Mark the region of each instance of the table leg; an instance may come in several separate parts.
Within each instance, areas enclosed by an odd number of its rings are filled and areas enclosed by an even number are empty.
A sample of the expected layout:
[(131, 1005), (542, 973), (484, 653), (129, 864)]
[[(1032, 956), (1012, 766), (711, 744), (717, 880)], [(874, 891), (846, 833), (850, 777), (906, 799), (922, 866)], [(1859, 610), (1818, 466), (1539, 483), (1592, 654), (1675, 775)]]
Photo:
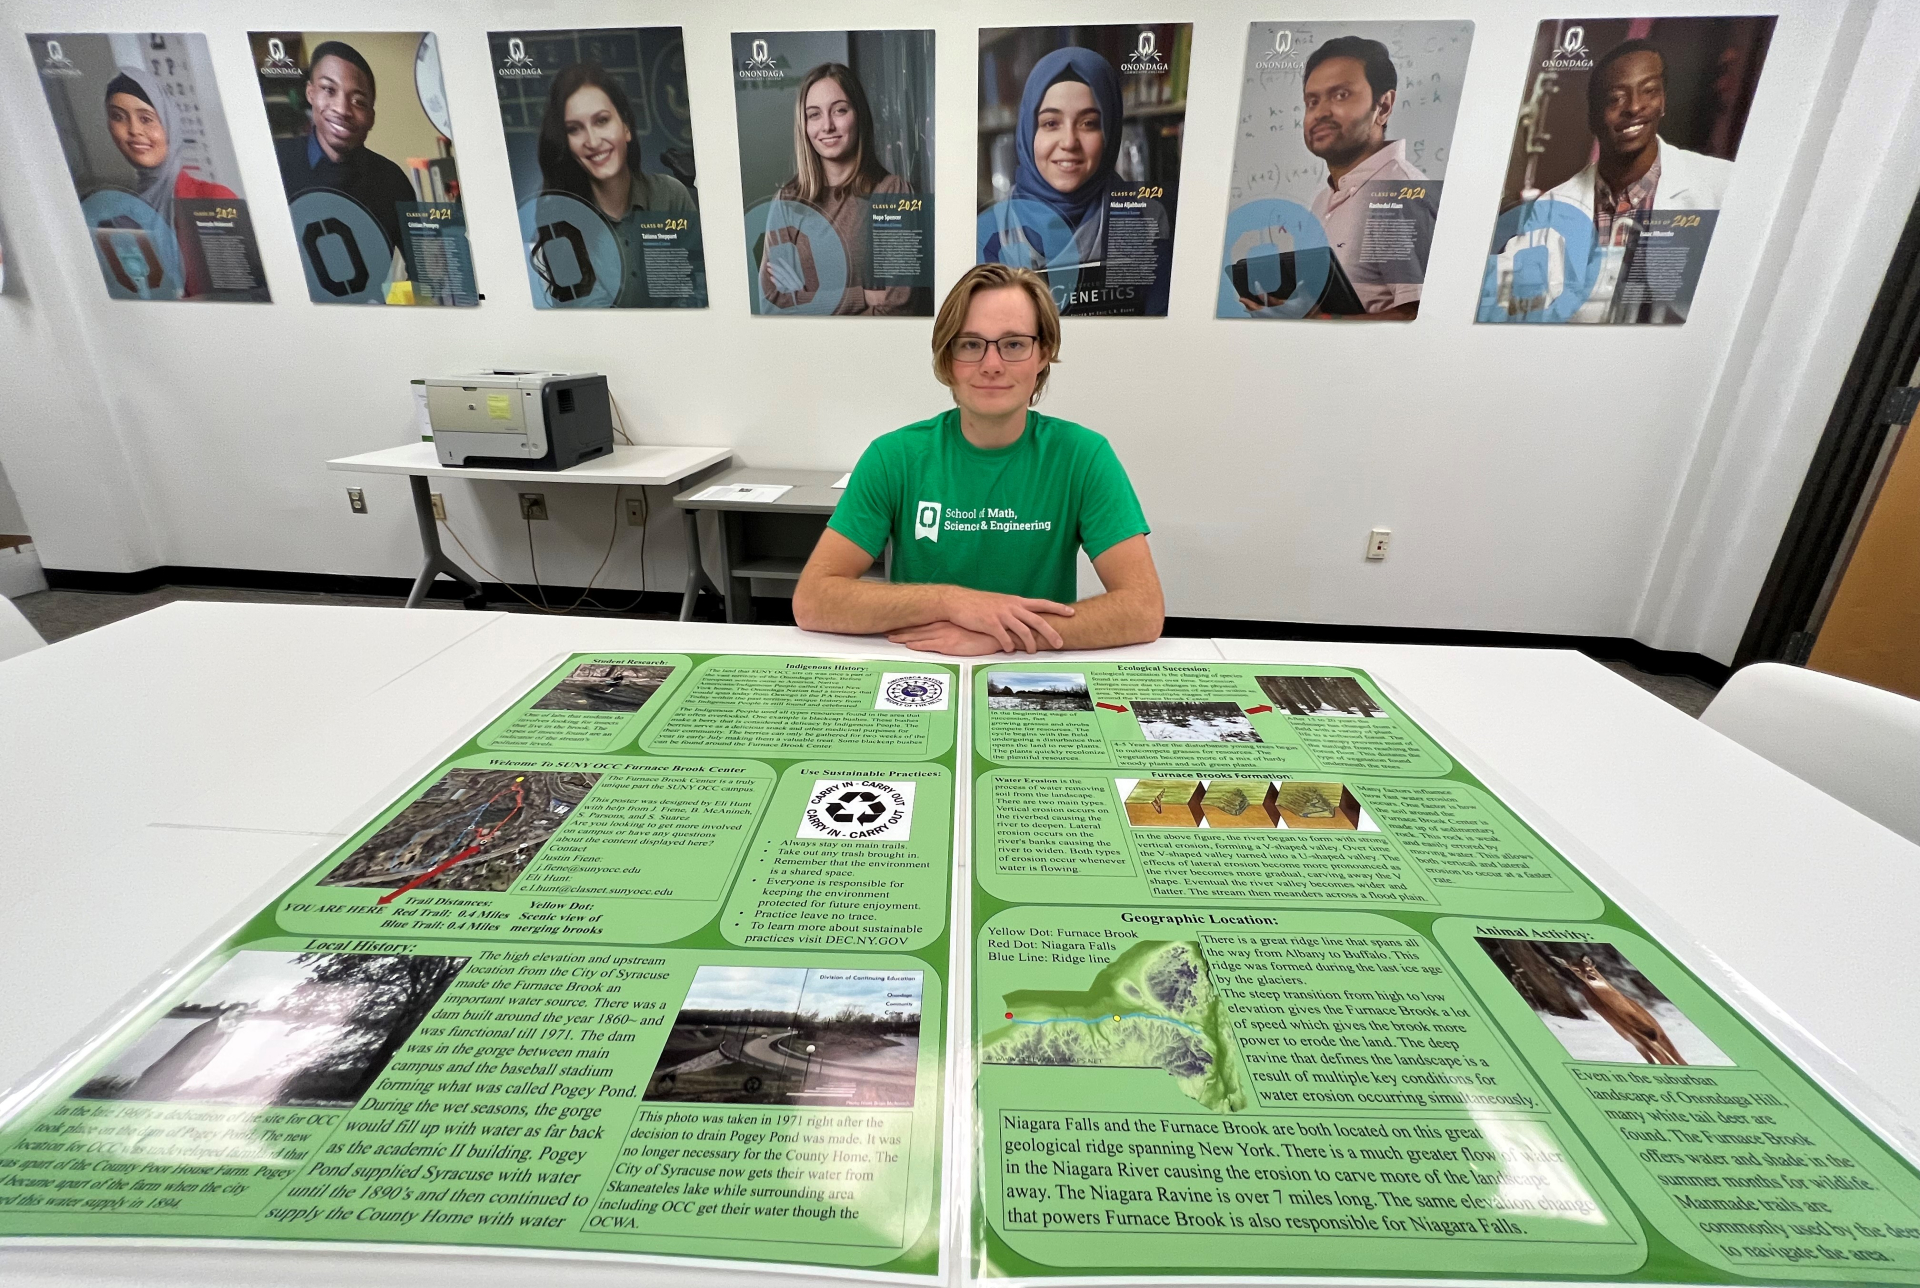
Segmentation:
[(724, 594), (706, 573), (703, 562), (698, 529), (698, 510), (683, 509), (688, 571), (678, 620), (683, 622), (692, 620), (700, 589), (705, 588), (724, 600)]
[(442, 573), (470, 587), (474, 595), (485, 594), (480, 584), (446, 555), (440, 544), (428, 480), (423, 475), (409, 475), (409, 481), (424, 557), (424, 563), (406, 603), (407, 608), (419, 607), (436, 577)]
[[(737, 579), (733, 572), (735, 556), (739, 548), (739, 532), (738, 516), (730, 511), (717, 511), (720, 541), (719, 556), (719, 576), (721, 591), (725, 605), (725, 619), (729, 624), (744, 620)], [(750, 602), (745, 611), (751, 613)]]

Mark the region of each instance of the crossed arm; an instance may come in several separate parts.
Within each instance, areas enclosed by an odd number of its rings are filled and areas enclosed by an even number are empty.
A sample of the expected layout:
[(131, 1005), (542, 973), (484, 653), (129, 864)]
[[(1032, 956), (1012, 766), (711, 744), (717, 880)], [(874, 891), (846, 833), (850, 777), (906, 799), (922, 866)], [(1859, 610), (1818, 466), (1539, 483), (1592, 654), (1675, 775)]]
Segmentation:
[(803, 571), (793, 600), (795, 620), (802, 629), (851, 634), (887, 634), (891, 641), (921, 650), (969, 657), (1002, 652), (1103, 648), (1158, 639), (1165, 619), (1162, 591), (1145, 535), (1136, 535), (1111, 547), (1092, 561), (1106, 592), (1072, 605), (947, 585), (886, 584), (859, 580), (875, 559), (855, 543), (830, 528), (825, 531)]

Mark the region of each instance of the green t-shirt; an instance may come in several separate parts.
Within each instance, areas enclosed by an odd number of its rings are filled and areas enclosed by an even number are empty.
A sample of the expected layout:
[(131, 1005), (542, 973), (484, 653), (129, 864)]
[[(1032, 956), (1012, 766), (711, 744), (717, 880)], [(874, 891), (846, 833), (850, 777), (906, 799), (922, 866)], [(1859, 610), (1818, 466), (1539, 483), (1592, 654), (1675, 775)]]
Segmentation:
[(946, 584), (1070, 603), (1077, 600), (1075, 550), (1084, 546), (1090, 559), (1149, 528), (1127, 476), (1107, 440), (1082, 426), (1029, 411), (1022, 437), (1006, 448), (982, 449), (965, 440), (955, 409), (878, 437), (864, 452), (828, 526), (877, 558), (890, 537), (894, 543), (891, 575), (893, 582)]

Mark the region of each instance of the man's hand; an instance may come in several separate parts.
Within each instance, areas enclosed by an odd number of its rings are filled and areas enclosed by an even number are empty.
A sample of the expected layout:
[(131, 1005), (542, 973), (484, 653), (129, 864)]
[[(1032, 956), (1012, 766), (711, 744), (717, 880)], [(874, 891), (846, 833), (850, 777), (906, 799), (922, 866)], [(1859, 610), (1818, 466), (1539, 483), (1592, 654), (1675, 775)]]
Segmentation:
[[(951, 626), (963, 635), (938, 635), (958, 647), (953, 653), (1030, 653), (1067, 647), (1054, 623), (1066, 624), (1076, 608), (1046, 599), (1027, 599), (954, 585), (888, 585), (862, 581), (859, 576), (874, 565), (874, 556), (828, 527), (801, 573), (801, 582), (793, 588), (793, 621), (803, 630), (860, 635), (913, 632)], [(1123, 542), (1094, 562), (1094, 570), (1111, 586), (1126, 560)], [(1140, 633), (1140, 639), (1153, 639), (1160, 621), (1160, 583), (1152, 582), (1154, 633)], [(1133, 537), (1146, 578), (1152, 578), (1152, 560), (1145, 556), (1146, 537)]]
[(1075, 611), (1074, 607), (1053, 601), (954, 587), (947, 590), (944, 606), (950, 623), (966, 631), (982, 635), (995, 642), (998, 651), (1031, 653), (1065, 647), (1060, 633), (1045, 619), (1049, 615), (1071, 617)]
[(933, 652), (956, 656), (983, 656), (1002, 651), (996, 641), (990, 636), (961, 627), (950, 621), (939, 621), (903, 629), (888, 634), (889, 641), (915, 650)]

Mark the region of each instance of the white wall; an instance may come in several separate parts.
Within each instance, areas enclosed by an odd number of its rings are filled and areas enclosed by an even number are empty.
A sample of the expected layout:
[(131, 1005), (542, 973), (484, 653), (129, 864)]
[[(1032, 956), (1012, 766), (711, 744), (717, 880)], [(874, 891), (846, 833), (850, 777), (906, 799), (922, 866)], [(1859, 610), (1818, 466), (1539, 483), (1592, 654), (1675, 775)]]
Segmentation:
[[(406, 439), (410, 377), (496, 364), (604, 370), (642, 441), (730, 444), (745, 464), (846, 468), (873, 435), (947, 405), (928, 369), (926, 320), (768, 319), (748, 316), (728, 33), (819, 24), (937, 27), (937, 279), (948, 282), (972, 260), (976, 29), (1040, 16), (1009, 0), (911, 6), (854, 0), (800, 16), (791, 4), (490, 0), (453, 7), (416, 0), (244, 3), (227, 0), (10, 0), (0, 15), (0, 202), (22, 287), (0, 297), (0, 450), (47, 566), (118, 572), (165, 563), (405, 576), (418, 565), (403, 479), (325, 473), (321, 460)], [(1191, 19), (1196, 25), (1171, 317), (1164, 320), (1070, 319), (1048, 409), (1111, 437), (1147, 506), (1173, 614), (1609, 635), (1730, 656), (1917, 182), (1912, 4), (1787, 0), (1690, 322), (1678, 328), (1486, 328), (1471, 321), (1534, 23), (1565, 13), (1550, 4), (1355, 0), (1341, 16), (1471, 18), (1477, 29), (1420, 319), (1410, 326), (1233, 323), (1211, 317), (1246, 24), (1304, 11), (1266, 0), (1137, 7), (1059, 0), (1047, 21)], [(536, 312), (529, 303), (487, 55), (487, 30), (616, 24), (684, 26), (713, 306), (704, 311)], [(248, 25), (438, 31), (484, 305), (470, 310), (357, 309), (308, 303), (245, 43)], [(72, 30), (203, 30), (208, 36), (276, 302), (269, 306), (114, 304), (101, 287), (21, 33)], [(608, 539), (607, 493), (544, 482), (555, 521), (536, 526), (547, 580), (582, 584)], [(453, 523), (492, 570), (519, 582), (531, 576), (511, 485), (447, 485)], [(679, 524), (657, 492), (649, 585), (678, 586)], [(605, 583), (638, 585), (637, 545), (624, 527)], [(1361, 560), (1367, 529), (1395, 529), (1389, 561)], [(351, 516), (341, 488), (365, 486), (373, 514)], [(1685, 12), (1750, 12), (1750, 3), (1693, 0)]]
[(1707, 416), (1690, 458), (1633, 633), (1655, 646), (1732, 658), (1892, 254), (1920, 186), (1920, 66), (1911, 53), (1920, 37), (1920, 7), (1910, 3), (1850, 7), (1798, 146), (1791, 191), (1759, 263), (1758, 282), (1717, 381)]

